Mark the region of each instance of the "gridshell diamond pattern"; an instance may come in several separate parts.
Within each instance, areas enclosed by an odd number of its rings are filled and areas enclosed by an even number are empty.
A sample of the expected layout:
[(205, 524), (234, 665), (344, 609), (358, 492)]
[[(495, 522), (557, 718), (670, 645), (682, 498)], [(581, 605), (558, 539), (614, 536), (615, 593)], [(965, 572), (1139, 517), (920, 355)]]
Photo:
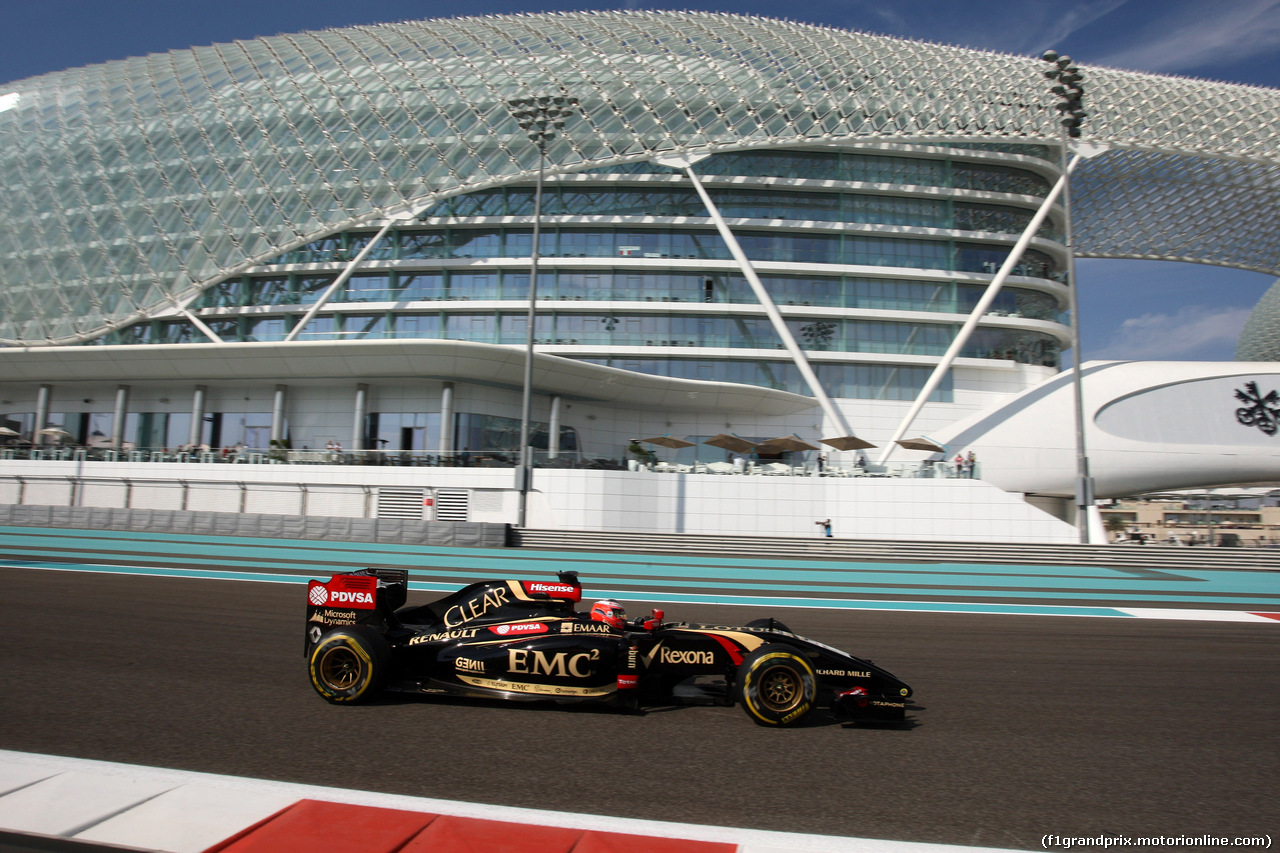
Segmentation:
[[(1057, 142), (1055, 115), (1039, 61), (759, 18), (710, 13), (602, 12), (504, 16), (399, 23), (254, 39), (68, 70), (9, 84), (18, 104), (0, 113), (1, 258), (0, 343), (42, 345), (80, 342), (187, 301), (232, 274), (329, 233), (420, 210), (452, 194), (531, 179), (539, 154), (502, 105), (507, 99), (539, 93), (579, 97), (584, 111), (549, 148), (550, 172), (570, 172), (675, 152), (876, 142)], [(1085, 137), (1114, 147), (1081, 167), (1073, 195), (1082, 255), (1182, 259), (1279, 273), (1280, 91), (1086, 67), (1090, 115)]]

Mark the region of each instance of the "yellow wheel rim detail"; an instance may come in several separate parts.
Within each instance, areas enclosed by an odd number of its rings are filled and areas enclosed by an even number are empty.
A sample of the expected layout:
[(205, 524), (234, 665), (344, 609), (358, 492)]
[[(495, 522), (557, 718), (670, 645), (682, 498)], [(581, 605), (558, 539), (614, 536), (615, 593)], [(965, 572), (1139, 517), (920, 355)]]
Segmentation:
[(349, 647), (339, 645), (323, 652), (319, 665), (319, 673), (323, 682), (334, 690), (341, 691), (350, 689), (358, 683), (362, 674), (361, 660)]
[(800, 703), (803, 693), (801, 682), (797, 675), (788, 668), (779, 666), (769, 669), (760, 680), (760, 701), (769, 709), (776, 712), (786, 712), (792, 710)]

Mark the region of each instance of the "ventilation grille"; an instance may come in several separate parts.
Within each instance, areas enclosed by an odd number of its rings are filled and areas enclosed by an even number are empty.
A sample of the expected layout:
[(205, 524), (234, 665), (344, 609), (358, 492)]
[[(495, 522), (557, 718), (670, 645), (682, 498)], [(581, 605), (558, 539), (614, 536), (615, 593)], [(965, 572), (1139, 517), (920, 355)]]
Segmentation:
[(424, 489), (389, 489), (384, 488), (378, 490), (377, 505), (377, 518), (423, 519), (425, 493)]
[(438, 489), (435, 495), (435, 519), (442, 521), (469, 521), (470, 492), (466, 490), (456, 490)]

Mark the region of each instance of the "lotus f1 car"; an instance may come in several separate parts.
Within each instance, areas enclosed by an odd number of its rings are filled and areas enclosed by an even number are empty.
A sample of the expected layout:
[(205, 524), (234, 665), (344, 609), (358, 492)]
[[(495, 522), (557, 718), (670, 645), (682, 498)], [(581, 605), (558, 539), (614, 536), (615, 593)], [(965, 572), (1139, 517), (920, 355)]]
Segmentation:
[(555, 582), (503, 580), (475, 583), (430, 604), (405, 607), (408, 577), (405, 570), (370, 569), (335, 575), (327, 582), (309, 583), (305, 648), (311, 684), (318, 694), (331, 703), (359, 703), (384, 690), (424, 694), (611, 704), (623, 707), (676, 703), (739, 704), (754, 722), (768, 726), (796, 726), (819, 707), (829, 708), (839, 719), (901, 721), (911, 690), (903, 681), (872, 663), (794, 633), (774, 619), (761, 619), (740, 627), (665, 621), (662, 611), (628, 622), (615, 602), (608, 616), (576, 612), (583, 590), (575, 572), (562, 573)]

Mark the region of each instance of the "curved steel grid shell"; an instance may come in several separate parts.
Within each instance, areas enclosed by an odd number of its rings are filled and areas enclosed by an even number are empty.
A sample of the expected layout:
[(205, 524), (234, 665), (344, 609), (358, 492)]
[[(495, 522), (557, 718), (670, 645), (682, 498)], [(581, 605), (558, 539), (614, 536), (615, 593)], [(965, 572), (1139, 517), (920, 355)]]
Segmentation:
[(1245, 323), (1238, 340), (1235, 355), (1237, 361), (1280, 361), (1280, 280), (1276, 280), (1268, 289), (1253, 308)]
[[(53, 73), (11, 84), (0, 104), (1, 223), (0, 343), (35, 345), (78, 342), (187, 300), (201, 289), (297, 245), (339, 230), (414, 211), (447, 195), (530, 179), (537, 167), (537, 149), (516, 126), (503, 102), (512, 97), (562, 93), (579, 97), (584, 110), (548, 148), (551, 173), (649, 158), (653, 153), (857, 142), (1002, 141), (1054, 143), (1058, 128), (1040, 61), (752, 17), (705, 13), (605, 12), (490, 17), (402, 23), (278, 36), (155, 55)], [(1280, 91), (1089, 68), (1086, 137), (1115, 147), (1081, 168), (1075, 192), (1083, 255), (1182, 259), (1279, 273)]]

